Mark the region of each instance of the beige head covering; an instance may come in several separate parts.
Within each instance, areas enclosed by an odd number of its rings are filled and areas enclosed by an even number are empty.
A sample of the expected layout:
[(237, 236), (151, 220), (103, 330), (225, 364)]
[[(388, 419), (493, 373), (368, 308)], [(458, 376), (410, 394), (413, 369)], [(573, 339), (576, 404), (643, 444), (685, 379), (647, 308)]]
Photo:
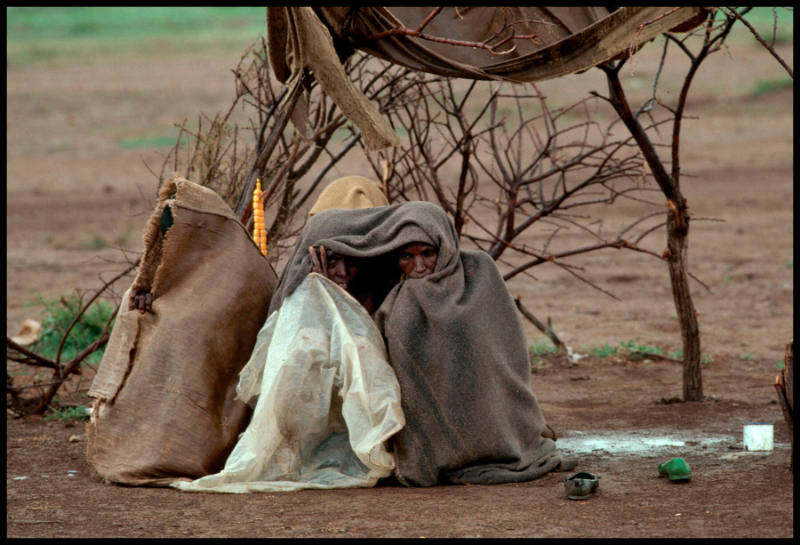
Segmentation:
[(388, 201), (377, 183), (361, 176), (347, 176), (332, 181), (322, 192), (308, 213), (309, 217), (324, 210), (333, 209), (359, 209), (389, 205)]

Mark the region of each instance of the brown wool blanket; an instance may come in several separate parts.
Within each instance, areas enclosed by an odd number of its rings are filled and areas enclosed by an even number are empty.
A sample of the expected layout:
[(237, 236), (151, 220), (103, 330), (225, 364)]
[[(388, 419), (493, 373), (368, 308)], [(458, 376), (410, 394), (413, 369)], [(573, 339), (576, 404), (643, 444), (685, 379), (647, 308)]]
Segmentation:
[(321, 245), (340, 254), (362, 258), (384, 256), (414, 241), (432, 241), (440, 250), (434, 273), (422, 279), (408, 279), (393, 287), (374, 316), (387, 345), (389, 359), (400, 383), (402, 407), (407, 425), (390, 439), (396, 460), (395, 476), (405, 485), (428, 486), (446, 482), (486, 484), (532, 480), (555, 468), (562, 461), (553, 440), (541, 436), (546, 424), (531, 385), (529, 361), (523, 329), (512, 298), (493, 260), (485, 252), (460, 250), (453, 225), (440, 207), (422, 201), (357, 210), (326, 210), (310, 218), (275, 289), (270, 308), (270, 315), (301, 283), (312, 269), (307, 247)]

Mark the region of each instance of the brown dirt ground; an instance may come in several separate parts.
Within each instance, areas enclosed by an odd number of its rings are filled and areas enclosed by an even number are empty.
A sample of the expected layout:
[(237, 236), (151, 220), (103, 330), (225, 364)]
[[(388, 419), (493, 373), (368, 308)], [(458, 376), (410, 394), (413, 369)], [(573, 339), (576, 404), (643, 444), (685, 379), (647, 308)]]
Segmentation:
[[(703, 367), (704, 392), (712, 398), (702, 403), (662, 403), (681, 394), (681, 365), (670, 361), (587, 357), (572, 365), (549, 359), (538, 366), (531, 380), (546, 417), (567, 445), (589, 432), (637, 432), (655, 438), (677, 433), (689, 434), (685, 445), (652, 450), (578, 448), (579, 469), (600, 475), (600, 491), (587, 502), (567, 501), (560, 472), (527, 483), (490, 486), (450, 486), (415, 490), (395, 487), (250, 495), (190, 494), (168, 489), (130, 488), (105, 484), (89, 475), (84, 425), (7, 417), (7, 537), (725, 537), (793, 537), (793, 485), (788, 434), (772, 386), (785, 345), (793, 335), (793, 90), (786, 90), (751, 99), (746, 96), (752, 81), (781, 77), (781, 68), (764, 52), (742, 41), (708, 62), (698, 74), (688, 112), (700, 119), (686, 122), (683, 160), (684, 188), (695, 217), (723, 219), (692, 223), (690, 269), (712, 289), (692, 284), (705, 354), (713, 360)], [(155, 179), (142, 162), (157, 170), (161, 160), (158, 151), (119, 149), (117, 140), (146, 136), (156, 127), (226, 108), (232, 95), (230, 70), (239, 56), (201, 51), (191, 56), (169, 55), (120, 63), (106, 60), (57, 68), (8, 69), (7, 77), (7, 333), (13, 335), (26, 317), (41, 318), (28, 301), (94, 287), (120, 270), (121, 253), (114, 245), (141, 251), (141, 231), (154, 201)], [(579, 353), (591, 347), (631, 340), (672, 350), (681, 346), (666, 270), (657, 260), (617, 250), (590, 254), (574, 261), (591, 272), (591, 279), (620, 298), (620, 303), (553, 267), (536, 269), (535, 280), (519, 277), (510, 285), (541, 318), (549, 316), (561, 337)], [(742, 423), (752, 421), (774, 422), (776, 449), (768, 454), (741, 451)], [(590, 89), (606, 89), (593, 71), (540, 85), (546, 92), (578, 96)], [(659, 52), (653, 46), (642, 51), (624, 75), (642, 98)], [(693, 467), (692, 481), (676, 485), (658, 477), (657, 463), (682, 455)], [(636, 217), (634, 210), (621, 206), (600, 213), (610, 229)], [(66, 391), (62, 399), (85, 403), (91, 372)], [(366, 163), (357, 157), (332, 177), (363, 170)], [(779, 50), (792, 63), (791, 44)], [(703, 443), (705, 435), (720, 438), (719, 443)], [(528, 325), (531, 340), (541, 335)], [(98, 248), (99, 237), (113, 246)]]

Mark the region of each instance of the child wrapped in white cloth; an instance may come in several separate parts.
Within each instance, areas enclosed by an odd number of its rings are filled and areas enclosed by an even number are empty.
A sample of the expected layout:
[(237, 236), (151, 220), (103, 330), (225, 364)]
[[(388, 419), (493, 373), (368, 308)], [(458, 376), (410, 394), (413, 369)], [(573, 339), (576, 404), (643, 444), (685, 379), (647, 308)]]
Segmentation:
[(251, 358), (241, 372), (237, 390), (238, 398), (254, 407), (251, 421), (239, 439), (221, 471), (192, 481), (177, 481), (171, 485), (181, 490), (241, 493), (283, 491), (314, 488), (372, 487), (381, 478), (390, 476), (395, 466), (393, 456), (385, 447), (385, 441), (404, 426), (405, 421), (400, 402), (400, 387), (394, 372), (389, 364), (382, 336), (366, 310), (346, 291), (322, 275), (311, 273), (293, 293), (270, 315), (259, 333)]

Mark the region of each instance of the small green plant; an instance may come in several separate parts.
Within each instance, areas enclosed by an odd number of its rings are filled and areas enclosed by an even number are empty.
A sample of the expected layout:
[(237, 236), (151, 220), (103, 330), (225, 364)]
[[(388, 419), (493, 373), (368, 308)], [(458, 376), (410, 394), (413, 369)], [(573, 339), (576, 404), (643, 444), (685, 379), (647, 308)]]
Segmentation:
[(78, 59), (96, 59), (100, 56), (116, 57), (157, 53), (189, 52), (193, 53), (222, 48), (238, 52), (242, 44), (257, 39), (263, 31), (264, 8), (256, 6), (235, 7), (231, 6), (206, 7), (166, 6), (143, 7), (107, 6), (86, 7), (68, 6), (43, 6), (39, 7), (11, 7), (6, 10), (7, 60), (9, 67), (74, 62)]
[(793, 267), (793, 260), (788, 260), (784, 265), (784, 267), (788, 269), (792, 269)]
[(623, 341), (620, 344), (623, 349), (629, 355), (633, 357), (645, 357), (648, 355), (663, 355), (663, 350), (658, 347), (645, 345), (636, 343), (633, 339), (627, 343)]
[[(45, 316), (42, 321), (43, 332), (41, 337), (30, 349), (50, 359), (55, 359), (59, 346), (64, 335), (83, 304), (80, 298), (76, 295), (71, 295), (52, 300), (40, 298), (39, 304), (45, 308)], [(110, 302), (100, 300), (91, 305), (72, 329), (63, 346), (61, 358), (62, 362), (68, 361), (100, 337), (109, 318), (114, 309)], [(104, 348), (100, 348), (83, 360), (87, 363), (96, 363), (101, 360)]]
[[(154, 148), (169, 148), (176, 144), (176, 138), (172, 136), (152, 136), (154, 137), (130, 138), (118, 141), (118, 147), (125, 149)], [(185, 136), (181, 136), (180, 142), (180, 146), (188, 146), (188, 138)]]
[(101, 236), (94, 235), (84, 243), (84, 246), (89, 249), (94, 249), (92, 250), (107, 248), (109, 243)]
[(43, 418), (43, 420), (56, 420), (65, 422), (80, 421), (88, 420), (89, 415), (85, 407), (81, 406), (72, 406), (60, 408), (54, 407), (48, 405), (48, 412)]
[(612, 356), (617, 353), (617, 347), (606, 344), (600, 347), (594, 347), (590, 350), (593, 356), (599, 358), (603, 358)]
[(740, 354), (738, 358), (744, 361), (749, 361), (753, 359), (753, 357), (751, 354), (747, 353), (743, 354)]
[[(709, 354), (701, 354), (701, 363), (706, 364), (711, 363), (714, 361), (712, 356)], [(673, 359), (677, 360), (681, 360), (683, 357), (682, 350), (677, 349), (669, 356)], [(752, 359), (752, 356), (746, 355), (749, 358), (741, 358), (744, 359)]]
[[(750, 23), (767, 43), (773, 43), (773, 33), (775, 33), (774, 40), (774, 45), (792, 43), (793, 37), (793, 9), (790, 7), (768, 7), (754, 7), (750, 12), (745, 15), (745, 19)], [(733, 32), (746, 36), (747, 41), (753, 39), (749, 31), (742, 26)]]
[(538, 366), (542, 363), (542, 356), (544, 356), (558, 353), (558, 348), (556, 348), (548, 338), (539, 338), (529, 347), (529, 355), (531, 366), (531, 372), (535, 374), (538, 370)]
[(778, 79), (763, 79), (756, 82), (751, 88), (748, 95), (752, 98), (756, 98), (785, 89), (791, 89), (793, 86), (793, 79), (788, 77), (784, 78)]
[(535, 341), (529, 348), (529, 353), (533, 356), (538, 356), (545, 355), (554, 354), (558, 352), (558, 350), (549, 339), (545, 338), (540, 338)]
[(785, 362), (781, 360), (776, 360), (776, 367), (779, 369), (784, 369), (785, 367)]

